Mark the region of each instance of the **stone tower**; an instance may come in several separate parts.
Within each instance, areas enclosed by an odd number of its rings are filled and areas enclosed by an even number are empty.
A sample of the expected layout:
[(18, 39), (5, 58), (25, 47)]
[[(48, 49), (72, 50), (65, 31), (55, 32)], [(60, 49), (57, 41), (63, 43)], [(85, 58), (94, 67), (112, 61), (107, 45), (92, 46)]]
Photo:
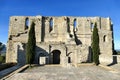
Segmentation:
[(21, 64), (25, 64), (26, 58), (25, 60), (25, 55), (26, 45), (28, 37), (28, 33), (31, 25), (32, 20), (35, 24), (36, 46), (36, 52), (35, 63), (42, 64), (60, 64), (64, 66), (68, 65), (66, 64), (76, 65), (80, 63), (87, 62), (91, 62), (92, 53), (91, 50), (91, 45), (92, 41), (91, 38), (95, 22), (97, 23), (98, 33), (99, 33), (100, 45), (99, 43), (100, 49), (100, 61), (101, 65), (103, 63), (109, 64), (112, 63), (113, 45), (113, 28), (110, 18), (96, 17), (78, 17), (64, 16), (60, 17), (48, 16), (14, 16), (10, 17), (9, 31), (9, 34), (7, 46), (6, 62), (15, 62)]

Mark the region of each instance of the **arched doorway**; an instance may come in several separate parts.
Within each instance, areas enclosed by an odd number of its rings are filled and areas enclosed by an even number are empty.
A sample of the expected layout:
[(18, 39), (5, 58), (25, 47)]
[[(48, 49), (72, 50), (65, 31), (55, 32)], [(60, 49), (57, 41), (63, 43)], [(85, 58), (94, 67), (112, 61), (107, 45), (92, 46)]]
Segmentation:
[(60, 54), (61, 54), (60, 50), (54, 50), (52, 51), (53, 59), (53, 64), (60, 64)]

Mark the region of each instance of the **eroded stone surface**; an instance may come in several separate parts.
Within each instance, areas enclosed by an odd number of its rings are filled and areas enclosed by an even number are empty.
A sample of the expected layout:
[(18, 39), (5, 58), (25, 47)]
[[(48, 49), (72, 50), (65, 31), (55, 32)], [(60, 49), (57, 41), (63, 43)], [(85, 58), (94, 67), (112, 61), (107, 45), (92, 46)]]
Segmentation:
[(84, 62), (91, 62), (91, 40), (93, 28), (93, 27), (96, 21), (97, 25), (97, 27), (99, 32), (100, 48), (100, 53), (101, 51), (100, 58), (100, 63), (104, 62), (108, 64), (112, 63), (113, 45), (113, 33), (112, 24), (110, 18), (96, 17), (76, 17), (64, 16), (60, 17), (48, 16), (12, 16), (11, 18), (10, 16), (9, 32), (9, 36), (7, 46), (6, 62), (16, 62), (20, 64), (25, 64), (25, 50), (28, 37), (28, 33), (32, 22), (36, 23), (35, 24), (36, 46), (36, 52), (35, 63), (39, 63), (40, 56), (41, 57), (46, 57), (46, 60), (40, 62), (45, 62), (45, 64), (52, 64), (56, 61), (62, 65), (63, 66), (69, 65), (67, 64), (70, 63), (73, 65)]

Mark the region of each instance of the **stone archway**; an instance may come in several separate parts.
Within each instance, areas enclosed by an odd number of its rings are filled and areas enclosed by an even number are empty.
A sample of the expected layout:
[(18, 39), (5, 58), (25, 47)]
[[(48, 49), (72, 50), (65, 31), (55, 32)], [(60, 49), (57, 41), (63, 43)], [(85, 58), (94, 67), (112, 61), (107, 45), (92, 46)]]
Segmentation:
[(54, 64), (60, 64), (60, 57), (61, 51), (59, 50), (53, 50), (52, 53), (53, 57), (52, 55), (53, 63)]

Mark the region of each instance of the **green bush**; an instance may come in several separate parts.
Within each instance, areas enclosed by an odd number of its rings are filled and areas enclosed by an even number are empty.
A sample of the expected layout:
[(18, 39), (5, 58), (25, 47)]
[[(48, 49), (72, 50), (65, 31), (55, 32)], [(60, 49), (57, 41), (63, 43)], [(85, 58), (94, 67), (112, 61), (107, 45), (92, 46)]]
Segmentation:
[(1, 56), (0, 54), (0, 63), (5, 63), (5, 56)]

